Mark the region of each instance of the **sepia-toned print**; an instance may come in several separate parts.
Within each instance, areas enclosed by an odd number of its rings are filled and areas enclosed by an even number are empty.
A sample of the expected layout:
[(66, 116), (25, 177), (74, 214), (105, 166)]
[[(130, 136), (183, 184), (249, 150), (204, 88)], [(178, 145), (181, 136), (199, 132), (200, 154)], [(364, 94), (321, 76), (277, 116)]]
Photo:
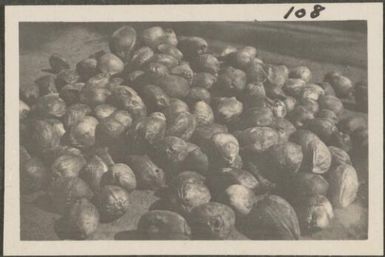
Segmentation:
[(383, 50), (382, 5), (378, 3), (281, 3), (267, 1), (263, 4), (218, 4), (38, 5), (5, 6), (4, 111), (4, 256), (74, 255), (78, 256), (99, 255), (290, 255), (382, 255), (383, 251)]
[(23, 22), (19, 24), (20, 130), (20, 240), (332, 240), (368, 240), (368, 96), (367, 21), (259, 22), (165, 22)]

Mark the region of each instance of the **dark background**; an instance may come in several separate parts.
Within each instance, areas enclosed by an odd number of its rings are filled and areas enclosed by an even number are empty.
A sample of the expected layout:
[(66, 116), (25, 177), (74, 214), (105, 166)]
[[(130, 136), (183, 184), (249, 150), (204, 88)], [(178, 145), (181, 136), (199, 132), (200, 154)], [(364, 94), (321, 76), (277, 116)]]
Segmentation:
[[(155, 25), (160, 25), (173, 28), (178, 35), (194, 35), (201, 36), (207, 39), (213, 39), (227, 43), (246, 44), (257, 46), (257, 48), (287, 55), (328, 62), (332, 62), (354, 66), (366, 67), (366, 40), (367, 26), (366, 21), (332, 21), (310, 22), (207, 22), (165, 22), (161, 23), (147, 22), (128, 22), (138, 30)], [(45, 42), (51, 41), (56, 37), (74, 27), (80, 28), (84, 28), (91, 32), (97, 33), (108, 38), (110, 32), (122, 25), (128, 23), (96, 23), (92, 22), (88, 23), (69, 23), (57, 22), (55, 23), (20, 23), (20, 49), (28, 51), (41, 48)]]

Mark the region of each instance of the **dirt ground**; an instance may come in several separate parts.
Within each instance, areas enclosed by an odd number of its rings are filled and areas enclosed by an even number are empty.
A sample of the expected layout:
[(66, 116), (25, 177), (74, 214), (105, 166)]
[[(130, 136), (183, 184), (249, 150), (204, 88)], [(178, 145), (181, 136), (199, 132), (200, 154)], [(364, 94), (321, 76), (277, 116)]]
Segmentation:
[[(276, 23), (252, 24), (241, 27), (237, 23), (219, 24), (196, 23), (198, 24), (165, 24), (174, 28), (177, 33), (188, 35), (200, 35), (209, 39), (211, 51), (217, 51), (230, 43), (234, 45), (248, 44), (256, 47), (259, 51), (259, 55), (266, 63), (283, 64), (291, 67), (303, 64), (308, 66), (313, 72), (313, 81), (320, 81), (325, 73), (332, 70), (338, 70), (350, 77), (354, 83), (367, 78), (366, 51), (366, 34), (361, 31), (338, 30), (325, 26), (315, 27), (307, 24), (299, 26), (288, 24), (280, 25)], [(25, 87), (34, 83), (35, 79), (44, 74), (43, 70), (49, 67), (48, 58), (53, 53), (61, 53), (73, 66), (82, 59), (99, 50), (107, 49), (107, 42), (109, 34), (121, 25), (116, 23), (108, 24), (66, 24), (60, 23), (55, 25), (41, 24), (36, 25), (24, 24), (20, 25), (20, 86)], [(359, 174), (361, 185), (359, 196), (355, 203), (343, 210), (336, 209), (333, 224), (327, 229), (302, 238), (304, 239), (365, 239), (367, 235), (367, 183), (368, 159), (357, 154), (353, 156), (354, 164)], [(58, 240), (64, 237), (58, 227), (60, 217), (51, 207), (49, 199), (43, 191), (34, 194), (21, 196), (21, 227), (20, 235), (22, 240)], [(134, 191), (130, 196), (132, 204), (128, 212), (121, 218), (111, 223), (101, 224), (92, 239), (114, 239), (118, 240), (137, 239), (135, 231), (138, 220), (158, 198), (152, 191)], [(230, 239), (239, 240), (246, 238), (235, 230)], [(135, 24), (139, 30), (152, 24)]]

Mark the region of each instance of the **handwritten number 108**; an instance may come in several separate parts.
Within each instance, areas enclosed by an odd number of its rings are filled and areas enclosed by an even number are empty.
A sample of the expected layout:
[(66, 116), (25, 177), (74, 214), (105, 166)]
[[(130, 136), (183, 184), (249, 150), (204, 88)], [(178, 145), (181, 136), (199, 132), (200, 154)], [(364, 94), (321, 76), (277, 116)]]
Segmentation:
[[(317, 18), (320, 14), (321, 11), (325, 9), (326, 8), (320, 5), (315, 5), (312, 12), (310, 13), (310, 17), (314, 19), (315, 18)], [(294, 15), (298, 18), (303, 18), (306, 14), (306, 10), (303, 8), (301, 8), (294, 12)], [(291, 14), (294, 10), (294, 8), (296, 7), (292, 6), (285, 15), (284, 18), (285, 19), (287, 19)]]

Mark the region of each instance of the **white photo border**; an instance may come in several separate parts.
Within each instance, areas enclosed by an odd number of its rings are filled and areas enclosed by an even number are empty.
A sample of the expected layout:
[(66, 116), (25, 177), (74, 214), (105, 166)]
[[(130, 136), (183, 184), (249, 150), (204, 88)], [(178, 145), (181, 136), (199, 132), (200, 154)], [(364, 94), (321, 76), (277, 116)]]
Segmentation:
[[(383, 254), (383, 86), (383, 3), (321, 3), (326, 9), (316, 20), (366, 20), (368, 28), (368, 41), (369, 129), (369, 214), (368, 240), (360, 240), (254, 241), (89, 241), (20, 241), (19, 157), (19, 26), (19, 22), (83, 22), (178, 21), (293, 21), (297, 18), (283, 19), (283, 16), (291, 6), (311, 9), (315, 4), (291, 4), (251, 4), (169, 5), (132, 5), (50, 6), (5, 6), (5, 141), (4, 232), (4, 255), (174, 255), (219, 255), (223, 254), (244, 255), (372, 255)], [(305, 16), (301, 21), (315, 20)]]

